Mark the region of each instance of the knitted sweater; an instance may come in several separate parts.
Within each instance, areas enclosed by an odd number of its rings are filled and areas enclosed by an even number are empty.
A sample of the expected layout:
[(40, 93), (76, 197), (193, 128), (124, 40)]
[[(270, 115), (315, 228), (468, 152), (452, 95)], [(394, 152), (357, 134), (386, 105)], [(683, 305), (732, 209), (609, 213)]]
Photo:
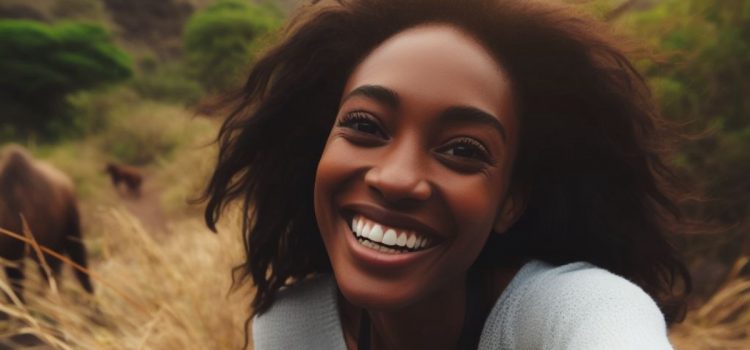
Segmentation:
[[(521, 268), (494, 305), (485, 322), (479, 343), (479, 350), (513, 349), (524, 350), (631, 350), (656, 350), (673, 349), (668, 341), (664, 318), (654, 301), (637, 286), (623, 278), (587, 263), (578, 262), (556, 267), (539, 261), (531, 261)], [(296, 349), (346, 350), (337, 307), (337, 288), (332, 275), (321, 275), (279, 292), (277, 299), (269, 310), (253, 320), (254, 350)]]

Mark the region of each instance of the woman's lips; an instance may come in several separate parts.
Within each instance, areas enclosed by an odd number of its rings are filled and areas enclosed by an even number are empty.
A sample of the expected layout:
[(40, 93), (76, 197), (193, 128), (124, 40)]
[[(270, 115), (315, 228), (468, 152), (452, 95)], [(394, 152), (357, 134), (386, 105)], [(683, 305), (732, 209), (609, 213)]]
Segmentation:
[(343, 225), (349, 232), (345, 237), (350, 252), (356, 263), (366, 269), (377, 268), (383, 268), (387, 271), (396, 271), (413, 263), (431, 252), (447, 239), (436, 234), (436, 230), (416, 219), (400, 213), (387, 210), (367, 204), (345, 205), (342, 210)]

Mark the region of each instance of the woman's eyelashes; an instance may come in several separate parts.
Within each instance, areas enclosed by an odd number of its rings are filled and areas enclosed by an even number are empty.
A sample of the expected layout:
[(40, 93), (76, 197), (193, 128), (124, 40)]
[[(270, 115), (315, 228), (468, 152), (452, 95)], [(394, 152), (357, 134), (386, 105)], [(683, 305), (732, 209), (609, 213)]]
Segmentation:
[(339, 127), (350, 129), (360, 135), (357, 136), (375, 137), (385, 140), (389, 138), (387, 134), (382, 129), (378, 120), (370, 113), (362, 111), (354, 111), (343, 116), (338, 123)]
[(492, 157), (486, 147), (481, 142), (469, 137), (460, 137), (452, 140), (435, 150), (444, 157), (453, 160), (466, 163), (468, 162), (488, 164), (493, 164), (494, 162)]

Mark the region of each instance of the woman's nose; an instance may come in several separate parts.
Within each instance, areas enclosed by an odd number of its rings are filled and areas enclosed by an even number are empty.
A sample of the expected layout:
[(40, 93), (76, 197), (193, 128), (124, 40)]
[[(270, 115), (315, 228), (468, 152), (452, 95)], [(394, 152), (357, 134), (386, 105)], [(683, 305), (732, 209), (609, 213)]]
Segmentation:
[(421, 158), (419, 149), (413, 145), (393, 145), (391, 150), (384, 156), (377, 160), (375, 165), (365, 173), (365, 183), (374, 191), (381, 195), (385, 201), (393, 204), (406, 201), (423, 201), (429, 199), (432, 194), (432, 189), (427, 177), (427, 171)]

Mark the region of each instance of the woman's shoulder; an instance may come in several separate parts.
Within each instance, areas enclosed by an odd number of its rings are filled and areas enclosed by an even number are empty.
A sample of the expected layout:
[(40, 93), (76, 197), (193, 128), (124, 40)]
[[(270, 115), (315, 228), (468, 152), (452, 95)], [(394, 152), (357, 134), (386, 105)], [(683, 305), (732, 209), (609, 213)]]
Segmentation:
[(510, 293), (516, 292), (512, 288), (526, 291), (526, 299), (530, 301), (546, 303), (550, 306), (558, 305), (563, 307), (567, 303), (575, 303), (577, 307), (602, 299), (601, 301), (613, 301), (635, 305), (644, 304), (651, 304), (656, 305), (650, 297), (638, 286), (625, 278), (586, 262), (576, 262), (558, 266), (554, 266), (541, 261), (534, 260), (526, 264), (518, 273), (507, 290)]
[(540, 261), (531, 261), (521, 268), (498, 300), (486, 322), (483, 334), (502, 342), (506, 345), (498, 348), (526, 348), (549, 349), (633, 349), (670, 349), (666, 334), (666, 327), (663, 316), (653, 299), (638, 286), (622, 277), (585, 262), (579, 262), (558, 266), (553, 266)]
[(327, 302), (335, 302), (335, 299), (329, 300), (331, 296), (335, 296), (336, 288), (333, 276), (326, 274), (320, 274), (299, 281), (278, 291), (274, 302), (271, 307), (264, 315), (279, 313), (302, 306), (309, 305), (312, 303), (319, 304), (324, 304)]
[(336, 302), (336, 295), (337, 291), (334, 279), (331, 275), (319, 275), (304, 280), (279, 291), (274, 302), (268, 310), (253, 319), (252, 328), (254, 349), (342, 349), (343, 339)]

